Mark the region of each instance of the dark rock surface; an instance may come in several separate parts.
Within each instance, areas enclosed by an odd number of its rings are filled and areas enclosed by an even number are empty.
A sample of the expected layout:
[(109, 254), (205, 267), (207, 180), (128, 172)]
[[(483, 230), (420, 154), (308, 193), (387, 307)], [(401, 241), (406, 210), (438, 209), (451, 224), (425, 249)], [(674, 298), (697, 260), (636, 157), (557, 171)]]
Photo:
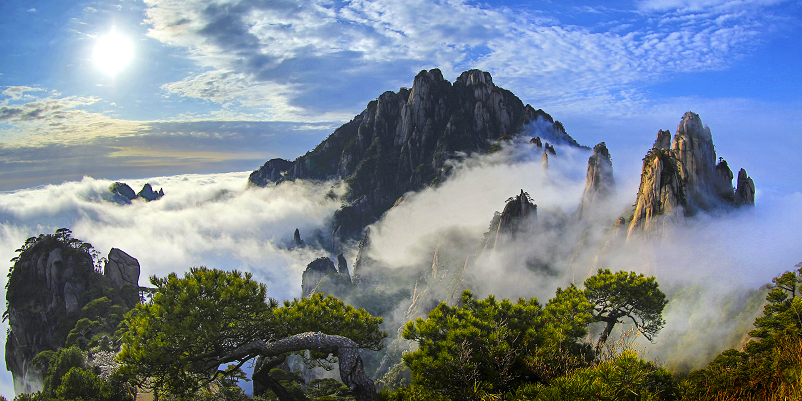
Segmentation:
[(615, 181), (613, 175), (613, 170), (611, 157), (604, 141), (594, 146), (593, 153), (589, 158), (587, 170), (585, 190), (579, 206), (575, 215), (576, 219), (592, 218), (597, 208), (605, 206), (602, 204), (612, 196), (615, 191)]
[[(15, 393), (30, 393), (41, 389), (43, 375), (31, 366), (32, 359), (42, 351), (53, 350), (63, 346), (68, 333), (80, 316), (81, 310), (90, 301), (104, 296), (126, 305), (128, 310), (139, 301), (138, 290), (139, 266), (135, 259), (117, 249), (110, 251), (106, 276), (100, 274), (88, 247), (83, 247), (81, 242), (62, 236), (55, 234), (29, 239), (15, 263), (10, 276), (6, 295), (7, 309), (5, 316), (10, 326), (6, 342), (6, 367), (13, 375)], [(123, 285), (133, 286), (127, 291), (117, 291)]]
[(541, 132), (559, 142), (579, 146), (565, 131), (563, 125), (544, 112), (527, 105), (510, 92), (495, 85), (489, 73), (477, 70), (465, 71), (453, 84), (444, 79), (438, 69), (418, 73), (411, 89), (402, 88), (397, 92), (386, 91), (351, 121), (336, 130), (313, 150), (291, 162), (279, 159), (272, 160), (250, 175), (249, 184), (263, 186), (275, 181), (301, 179), (346, 179), (349, 189), (346, 206), (337, 213), (331, 230), (342, 238), (359, 237), (364, 227), (378, 219), (405, 192), (419, 189), (447, 178), (449, 170), (444, 163), (457, 152), (471, 152), (488, 151), (491, 142), (503, 136), (513, 136), (523, 132)]
[(710, 128), (704, 125), (698, 114), (687, 112), (682, 118), (673, 139), (670, 149), (666, 147), (668, 131), (659, 131), (654, 146), (644, 158), (640, 185), (633, 216), (629, 226), (628, 237), (678, 222), (701, 211), (709, 211), (736, 206), (754, 204), (754, 184), (743, 169), (739, 173), (738, 185), (741, 190), (733, 189), (732, 182), (733, 175), (727, 163), (721, 157), (717, 165), (715, 149)]

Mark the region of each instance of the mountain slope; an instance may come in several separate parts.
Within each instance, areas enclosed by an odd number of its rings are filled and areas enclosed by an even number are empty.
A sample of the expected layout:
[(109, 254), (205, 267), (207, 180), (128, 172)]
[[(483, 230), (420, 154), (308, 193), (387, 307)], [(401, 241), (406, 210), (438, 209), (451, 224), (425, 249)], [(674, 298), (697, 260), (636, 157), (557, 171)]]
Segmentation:
[(502, 137), (520, 134), (537, 135), (549, 142), (581, 146), (566, 133), (562, 124), (543, 111), (532, 108), (509, 91), (495, 85), (489, 73), (477, 70), (466, 71), (452, 84), (444, 78), (438, 68), (418, 73), (411, 89), (402, 88), (397, 92), (386, 91), (377, 100), (371, 101), (363, 112), (336, 130), (313, 150), (291, 162), (274, 158), (250, 175), (249, 184), (265, 186), (272, 182), (299, 179), (345, 179), (349, 185), (348, 203), (337, 215), (334, 222), (335, 238), (355, 237), (361, 233), (362, 228), (378, 219), (405, 192), (418, 190), (446, 179), (449, 173), (448, 160), (464, 153), (489, 151), (491, 142)]

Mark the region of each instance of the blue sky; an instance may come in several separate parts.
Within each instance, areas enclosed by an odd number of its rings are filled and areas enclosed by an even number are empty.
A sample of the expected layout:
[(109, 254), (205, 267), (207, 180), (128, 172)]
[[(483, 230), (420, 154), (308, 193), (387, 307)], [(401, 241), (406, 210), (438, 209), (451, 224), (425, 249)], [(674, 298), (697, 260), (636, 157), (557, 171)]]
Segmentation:
[[(746, 167), (761, 191), (788, 193), (802, 190), (802, 164), (792, 151), (802, 146), (801, 68), (802, 6), (794, 0), (650, 0), (595, 3), (575, 1), (398, 1), (129, 0), (121, 1), (14, 1), (0, 6), (0, 191), (91, 177), (117, 179), (162, 175), (254, 170), (271, 157), (294, 158), (313, 147), (338, 126), (351, 119), (382, 92), (410, 85), (419, 70), (439, 67), (452, 82), (463, 70), (478, 68), (491, 72), (496, 83), (563, 122), (571, 135), (587, 146), (606, 140), (620, 172), (635, 173), (658, 128), (674, 130), (684, 111), (695, 110), (712, 129), (718, 152), (735, 168)], [(112, 76), (98, 67), (97, 42), (113, 30), (134, 44), (130, 62)]]

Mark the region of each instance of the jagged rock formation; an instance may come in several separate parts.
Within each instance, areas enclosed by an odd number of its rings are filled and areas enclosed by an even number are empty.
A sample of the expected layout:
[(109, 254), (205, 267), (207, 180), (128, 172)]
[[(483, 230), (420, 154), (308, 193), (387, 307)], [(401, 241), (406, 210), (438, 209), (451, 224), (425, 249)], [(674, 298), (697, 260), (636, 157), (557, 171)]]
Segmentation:
[(740, 195), (732, 186), (733, 175), (726, 162), (722, 159), (716, 164), (716, 155), (709, 127), (703, 125), (701, 118), (695, 113), (687, 112), (683, 117), (674, 136), (670, 150), (667, 146), (668, 131), (659, 131), (653, 148), (649, 151), (644, 159), (640, 185), (634, 214), (629, 226), (628, 238), (653, 228), (669, 225), (701, 210), (707, 211), (727, 206), (754, 205), (754, 183), (746, 176), (746, 172), (742, 170), (744, 178)]
[(595, 210), (613, 194), (615, 190), (615, 185), (611, 157), (604, 141), (594, 146), (593, 153), (589, 158), (588, 163), (585, 189), (577, 211), (574, 217), (579, 220), (593, 216)]
[(339, 274), (347, 278), (348, 281), (352, 281), (348, 270), (347, 263), (346, 259), (342, 253), (341, 253), (337, 256), (338, 260), (338, 270)]
[(268, 161), (261, 167), (250, 175), (249, 182), (260, 187), (264, 187), (271, 183), (278, 183), (283, 177), (283, 173), (289, 170), (293, 166), (293, 162), (277, 158)]
[(140, 264), (137, 260), (121, 250), (116, 248), (111, 248), (104, 267), (104, 275), (110, 279), (115, 284), (117, 288), (121, 288), (126, 285), (130, 286), (133, 288), (138, 288), (138, 282), (140, 274)]
[(753, 181), (747, 174), (746, 170), (742, 168), (739, 170), (735, 195), (735, 202), (739, 205), (754, 205), (755, 199), (755, 186)]
[(150, 201), (156, 200), (161, 198), (164, 194), (162, 187), (158, 192), (154, 192), (150, 184), (146, 183), (141, 191), (137, 195), (137, 197)]
[(543, 144), (541, 139), (538, 135), (537, 137), (533, 137), (530, 141), (530, 143), (535, 145), (536, 147), (541, 148), (543, 147)]
[(159, 192), (154, 192), (151, 185), (147, 182), (139, 193), (135, 193), (131, 187), (124, 183), (120, 182), (116, 182), (109, 186), (109, 190), (112, 194), (111, 200), (120, 204), (129, 204), (136, 199), (143, 199), (146, 201), (150, 201), (157, 200), (164, 196), (164, 191), (160, 188)]
[(312, 294), (319, 281), (329, 274), (336, 274), (338, 273), (332, 261), (327, 257), (321, 257), (309, 263), (306, 269), (302, 275), (302, 297), (307, 297)]
[(301, 247), (305, 247), (305, 243), (301, 238), (300, 233), (298, 228), (296, 228), (293, 235), (293, 241), (291, 245), (291, 248)]
[(579, 146), (565, 131), (563, 125), (543, 111), (524, 104), (511, 92), (495, 86), (489, 73), (476, 70), (466, 71), (452, 84), (443, 78), (438, 69), (418, 73), (411, 89), (402, 88), (397, 92), (385, 92), (350, 122), (340, 127), (313, 150), (291, 162), (273, 159), (252, 174), (249, 180), (250, 184), (263, 186), (275, 180), (343, 178), (347, 180), (350, 190), (347, 196), (348, 205), (336, 214), (332, 231), (345, 239), (360, 235), (363, 228), (377, 219), (405, 192), (439, 182), (446, 178), (449, 170), (444, 163), (456, 152), (488, 151), (492, 140), (525, 132), (544, 133), (559, 142)]
[(553, 146), (546, 142), (545, 145), (544, 149), (544, 153), (547, 153), (552, 155), (556, 155), (556, 152)]
[(532, 233), (537, 217), (537, 206), (532, 201), (528, 193), (524, 192), (522, 189), (519, 195), (509, 198), (502, 212), (495, 214), (490, 224), (489, 232), (485, 234), (482, 245), (484, 250), (493, 249), (503, 246), (504, 242), (515, 238), (521, 234)]
[[(40, 391), (43, 375), (30, 365), (34, 357), (42, 351), (53, 350), (63, 346), (69, 332), (82, 314), (82, 308), (95, 298), (106, 297), (130, 310), (139, 300), (138, 291), (138, 262), (123, 252), (115, 249), (110, 252), (106, 276), (98, 272), (91, 252), (91, 246), (70, 237), (68, 231), (59, 230), (55, 235), (42, 235), (37, 238), (31, 237), (22, 248), (10, 274), (6, 296), (7, 308), (4, 317), (9, 323), (9, 330), (6, 342), (6, 367), (12, 374), (16, 394)], [(126, 284), (134, 287), (119, 289)]]
[(548, 170), (548, 163), (549, 165), (548, 158), (548, 154), (547, 152), (543, 152), (541, 160), (541, 163), (543, 170)]

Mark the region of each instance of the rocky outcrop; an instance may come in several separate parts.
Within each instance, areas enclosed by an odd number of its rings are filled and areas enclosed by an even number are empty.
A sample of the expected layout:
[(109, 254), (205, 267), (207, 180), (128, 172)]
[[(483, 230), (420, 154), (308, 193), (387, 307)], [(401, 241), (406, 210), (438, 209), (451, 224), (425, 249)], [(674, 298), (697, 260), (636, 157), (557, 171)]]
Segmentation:
[(302, 297), (307, 297), (312, 294), (315, 288), (321, 279), (331, 274), (339, 274), (333, 263), (328, 257), (321, 257), (309, 263), (302, 275)]
[(593, 154), (589, 157), (587, 171), (585, 189), (579, 206), (575, 214), (575, 218), (580, 220), (590, 218), (592, 218), (599, 207), (603, 207), (603, 203), (608, 200), (615, 190), (615, 185), (611, 157), (604, 141), (594, 146)]
[(752, 179), (747, 174), (746, 170), (742, 168), (738, 173), (737, 186), (735, 193), (735, 204), (741, 205), (754, 206), (755, 198), (755, 185)]
[(112, 281), (117, 288), (121, 288), (127, 285), (138, 290), (138, 284), (140, 273), (140, 265), (137, 259), (134, 258), (121, 250), (116, 248), (112, 248), (109, 253), (104, 268), (104, 275)]
[(537, 217), (537, 206), (532, 201), (528, 193), (524, 192), (522, 189), (519, 195), (508, 199), (503, 210), (499, 215), (498, 211), (491, 221), (489, 231), (483, 240), (483, 246), (484, 250), (495, 249), (502, 246), (508, 241), (514, 239), (520, 235), (533, 232)]
[(347, 278), (348, 281), (352, 281), (348, 270), (347, 262), (343, 254), (341, 253), (340, 253), (337, 258), (338, 258), (338, 270), (339, 274)]
[(628, 238), (683, 219), (700, 211), (710, 211), (718, 209), (754, 203), (754, 184), (742, 169), (744, 177), (741, 194), (732, 187), (733, 173), (722, 157), (716, 165), (716, 155), (709, 127), (705, 126), (698, 114), (687, 112), (683, 117), (674, 136), (671, 147), (667, 148), (667, 131), (659, 131), (654, 146), (644, 158), (640, 186), (632, 219), (629, 226)]
[(283, 174), (293, 167), (293, 162), (278, 158), (267, 161), (262, 167), (261, 167), (249, 176), (249, 184), (264, 187), (272, 183), (277, 183), (283, 178)]
[[(68, 230), (58, 230), (55, 235), (42, 235), (28, 239), (17, 257), (10, 273), (6, 295), (7, 309), (4, 318), (8, 320), (9, 328), (6, 344), (6, 367), (12, 374), (16, 394), (40, 391), (42, 384), (42, 374), (31, 366), (33, 358), (42, 351), (53, 350), (63, 346), (68, 334), (80, 317), (90, 317), (83, 314), (82, 308), (95, 298), (106, 297), (116, 304), (124, 305), (127, 311), (139, 300), (137, 283), (139, 270), (137, 261), (120, 250), (112, 250), (107, 265), (108, 271), (116, 271), (118, 275), (104, 276), (98, 272), (91, 252), (91, 246), (71, 237)], [(118, 283), (130, 284), (136, 287), (129, 292), (115, 289)], [(112, 268), (108, 265), (117, 265), (119, 269)]]
[(524, 104), (512, 93), (495, 85), (489, 73), (477, 70), (466, 71), (452, 84), (444, 78), (438, 69), (418, 73), (411, 89), (402, 88), (397, 92), (385, 92), (350, 122), (340, 127), (313, 150), (293, 161), (271, 160), (251, 175), (250, 184), (263, 186), (276, 180), (345, 178), (349, 185), (348, 204), (335, 215), (332, 231), (345, 238), (352, 238), (360, 235), (364, 227), (378, 219), (403, 194), (446, 179), (449, 171), (445, 162), (457, 152), (488, 151), (492, 142), (503, 136), (513, 136), (522, 132), (541, 133), (559, 142), (579, 146), (565, 131), (563, 126), (546, 113)]
[(305, 246), (305, 242), (301, 239), (300, 233), (298, 228), (296, 228), (293, 235), (293, 241), (291, 245), (291, 248), (300, 248)]
[(112, 194), (111, 201), (121, 204), (129, 204), (136, 199), (142, 199), (146, 201), (150, 201), (157, 200), (164, 196), (164, 192), (162, 188), (157, 192), (153, 191), (152, 186), (147, 182), (139, 193), (135, 193), (131, 187), (124, 183), (120, 182), (116, 182), (109, 186), (109, 190)]
[(162, 188), (158, 192), (154, 192), (151, 185), (148, 183), (146, 183), (141, 191), (136, 196), (147, 201), (151, 201), (159, 199), (165, 195)]

